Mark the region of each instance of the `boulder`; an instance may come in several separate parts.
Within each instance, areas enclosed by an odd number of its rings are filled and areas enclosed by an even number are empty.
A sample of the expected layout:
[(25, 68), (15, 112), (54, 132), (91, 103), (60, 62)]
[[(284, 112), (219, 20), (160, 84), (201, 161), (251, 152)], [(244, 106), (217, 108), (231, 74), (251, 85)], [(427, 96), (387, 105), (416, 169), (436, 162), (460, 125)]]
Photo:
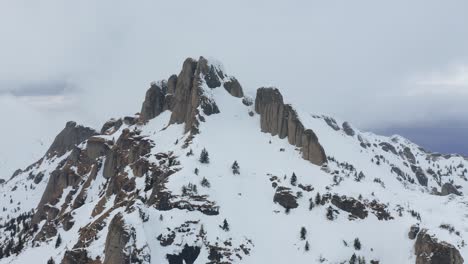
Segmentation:
[(424, 229), (419, 232), (414, 246), (416, 257), (416, 264), (460, 264), (465, 263), (457, 248), (450, 244), (445, 242), (440, 242), (434, 237), (428, 234), (426, 229)]
[(303, 158), (317, 165), (321, 165), (326, 163), (326, 156), (322, 146), (320, 144), (317, 137), (313, 131), (304, 127), (292, 105), (284, 104), (282, 95), (277, 88), (261, 88), (257, 90), (255, 102), (255, 110), (260, 116), (260, 121), (261, 131), (264, 132), (269, 133), (274, 136), (278, 135), (281, 139), (286, 138), (291, 145), (301, 148)]
[(441, 189), (441, 191), (440, 195), (445, 196), (450, 194), (454, 194), (459, 196), (462, 195), (454, 185), (448, 182), (446, 183), (444, 183)]

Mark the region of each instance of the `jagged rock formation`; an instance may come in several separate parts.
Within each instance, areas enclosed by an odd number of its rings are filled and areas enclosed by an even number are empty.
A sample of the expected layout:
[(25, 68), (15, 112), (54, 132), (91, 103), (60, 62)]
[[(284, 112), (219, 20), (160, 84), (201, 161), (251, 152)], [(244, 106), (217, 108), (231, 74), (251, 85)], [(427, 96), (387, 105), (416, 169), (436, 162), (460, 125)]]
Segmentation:
[(126, 246), (130, 239), (130, 235), (125, 228), (123, 219), (122, 215), (118, 214), (112, 219), (109, 225), (109, 231), (108, 231), (105, 245), (105, 258), (103, 264), (125, 264), (130, 262), (130, 256), (126, 254)]
[(216, 103), (205, 96), (201, 84), (204, 83), (211, 89), (219, 88), (223, 83), (225, 89), (232, 95), (236, 97), (243, 97), (243, 93), (242, 88), (236, 78), (225, 75), (218, 67), (209, 63), (204, 57), (200, 57), (198, 61), (188, 58), (183, 64), (181, 72), (177, 75), (172, 75), (167, 82), (153, 83), (147, 92), (141, 111), (141, 118), (144, 122), (157, 116), (162, 112), (166, 110), (172, 111), (170, 123), (185, 124), (186, 132), (191, 131), (196, 133), (199, 120), (199, 106), (205, 115), (220, 113)]
[(76, 124), (76, 122), (71, 121), (67, 123), (65, 128), (58, 134), (50, 147), (45, 155), (51, 156), (49, 155), (56, 155), (60, 156), (64, 154), (68, 151), (72, 149), (75, 145), (80, 143), (92, 136), (98, 134), (95, 130)]
[(255, 103), (255, 111), (260, 115), (262, 132), (266, 132), (272, 134), (273, 136), (277, 135), (281, 138), (288, 138), (289, 143), (302, 149), (302, 155), (304, 159), (308, 160), (317, 165), (321, 165), (327, 162), (325, 152), (314, 132), (310, 129), (305, 128), (298, 117), (296, 112), (291, 105), (284, 104), (282, 96), (278, 89), (272, 88), (259, 88), (257, 92)]
[[(237, 79), (226, 74), (220, 65), (202, 57), (197, 60), (187, 58), (179, 74), (151, 84), (139, 115), (111, 119), (102, 126), (100, 133), (72, 122), (60, 133), (44, 157), (26, 168), (17, 170), (12, 178), (0, 185), (0, 264), (33, 263), (97, 264), (124, 263), (212, 263), (302, 263), (363, 263), (365, 258), (368, 263), (461, 263), (468, 252), (465, 243), (468, 232), (464, 207), (468, 202), (462, 191), (468, 187), (468, 161), (459, 156), (444, 156), (430, 153), (401, 137), (384, 137), (362, 132), (348, 123), (329, 117), (306, 114), (283, 102), (283, 97), (276, 88), (260, 88), (255, 99), (245, 94)], [(200, 162), (201, 151), (209, 151), (209, 162)], [(432, 230), (450, 244), (439, 241), (425, 229)], [(354, 256), (345, 256), (342, 252), (351, 252), (350, 243), (354, 243)], [(400, 254), (388, 254), (389, 247), (395, 252)], [(233, 161), (238, 171), (233, 173)], [(326, 238), (316, 242), (316, 237)]]
[(415, 244), (416, 264), (460, 264), (465, 263), (459, 252), (454, 246), (449, 244), (445, 242), (438, 242), (438, 240), (429, 235), (425, 229), (418, 234)]

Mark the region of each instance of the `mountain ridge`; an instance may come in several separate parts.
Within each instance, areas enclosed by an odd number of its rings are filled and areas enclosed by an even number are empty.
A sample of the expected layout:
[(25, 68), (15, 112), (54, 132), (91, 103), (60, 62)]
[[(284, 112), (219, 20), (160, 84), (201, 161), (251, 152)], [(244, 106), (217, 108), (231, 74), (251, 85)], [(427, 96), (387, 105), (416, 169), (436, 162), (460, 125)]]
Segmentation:
[(44, 157), (27, 168), (18, 171), (0, 187), (2, 196), (1, 207), (0, 263), (25, 263), (34, 259), (38, 263), (267, 263), (302, 262), (341, 263), (461, 263), (468, 252), (463, 239), (468, 233), (464, 217), (466, 178), (468, 162), (461, 156), (444, 156), (427, 152), (415, 144), (400, 137), (390, 138), (359, 131), (347, 122), (338, 121), (330, 117), (305, 113), (284, 102), (279, 89), (268, 87), (258, 88), (255, 99), (246, 96), (239, 81), (226, 73), (222, 65), (202, 58), (185, 60), (180, 73), (162, 81), (152, 83), (146, 94), (139, 114), (106, 121), (99, 132), (70, 121), (56, 138)]

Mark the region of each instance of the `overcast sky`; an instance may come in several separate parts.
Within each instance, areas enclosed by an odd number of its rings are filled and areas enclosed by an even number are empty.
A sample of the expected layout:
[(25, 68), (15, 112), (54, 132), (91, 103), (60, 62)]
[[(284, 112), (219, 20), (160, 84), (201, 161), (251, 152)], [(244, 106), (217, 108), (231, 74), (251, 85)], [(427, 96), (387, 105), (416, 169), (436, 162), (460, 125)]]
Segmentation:
[(225, 1), (122, 1), (116, 0), (94, 1), (8, 1), (0, 0), (0, 111), (2, 118), (0, 161), (0, 172), (24, 165), (24, 153), (42, 153), (68, 119), (98, 127), (107, 119), (137, 112), (151, 81), (166, 78), (171, 74), (178, 73), (184, 58), (204, 56), (216, 58), (222, 62), (229, 74), (236, 76), (247, 91), (254, 92), (256, 88), (267, 85), (278, 86), (293, 104), (310, 112), (327, 114), (348, 120), (358, 127), (386, 134), (399, 133), (433, 151), (468, 153), (466, 141), (468, 118), (468, 1), (412, 0), (375, 1), (371, 0), (339, 1), (257, 1), (247, 0)]

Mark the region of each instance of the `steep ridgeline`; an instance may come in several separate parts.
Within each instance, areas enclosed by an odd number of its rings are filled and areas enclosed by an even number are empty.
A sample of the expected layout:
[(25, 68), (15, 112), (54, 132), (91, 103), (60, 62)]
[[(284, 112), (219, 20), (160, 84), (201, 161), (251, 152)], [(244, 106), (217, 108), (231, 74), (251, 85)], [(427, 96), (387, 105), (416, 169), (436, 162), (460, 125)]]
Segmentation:
[(186, 60), (180, 73), (162, 81), (152, 83), (146, 94), (140, 114), (108, 120), (99, 131), (69, 122), (59, 134), (43, 158), (24, 169), (16, 171), (8, 181), (0, 183), (0, 263), (57, 263), (72, 264), (167, 263), (171, 264), (212, 263), (374, 263), (461, 264), (468, 254), (465, 239), (468, 235), (466, 190), (468, 161), (461, 156), (433, 154), (398, 136), (388, 138), (360, 131), (349, 124), (329, 117), (305, 113), (286, 103), (278, 88), (259, 88), (254, 99), (246, 94), (236, 78), (229, 76), (219, 63), (201, 57)]

